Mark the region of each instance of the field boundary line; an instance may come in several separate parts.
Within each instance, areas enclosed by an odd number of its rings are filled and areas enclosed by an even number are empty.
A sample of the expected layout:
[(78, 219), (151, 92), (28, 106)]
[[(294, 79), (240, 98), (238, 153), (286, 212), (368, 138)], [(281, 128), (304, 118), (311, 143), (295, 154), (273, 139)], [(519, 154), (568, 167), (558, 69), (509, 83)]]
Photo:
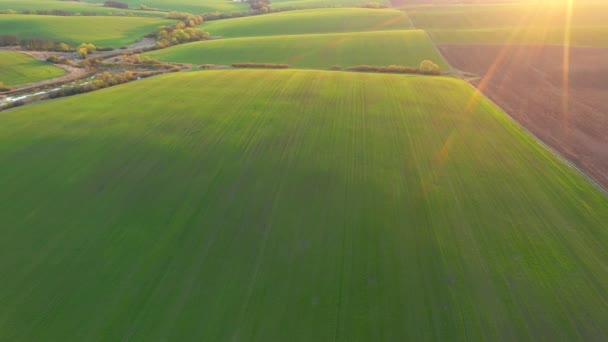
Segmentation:
[(530, 136), (542, 147), (546, 150), (551, 153), (577, 173), (582, 176), (601, 193), (607, 197), (608, 197), (608, 188), (606, 188), (594, 178), (588, 174), (561, 153), (543, 141), (536, 135), (512, 117), (509, 112), (500, 106), (478, 88), (469, 82), (461, 78), (461, 80), (468, 84), (473, 90), (478, 92), (493, 105), (500, 109), (511, 122)]

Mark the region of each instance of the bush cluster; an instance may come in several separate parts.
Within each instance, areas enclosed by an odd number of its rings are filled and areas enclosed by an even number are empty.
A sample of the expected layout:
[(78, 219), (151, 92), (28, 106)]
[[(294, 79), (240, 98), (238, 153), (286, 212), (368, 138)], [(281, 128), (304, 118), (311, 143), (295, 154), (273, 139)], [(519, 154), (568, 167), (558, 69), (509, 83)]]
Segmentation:
[(363, 8), (374, 9), (380, 9), (388, 7), (380, 3), (376, 2), (369, 2), (362, 6)]
[(9, 87), (4, 85), (4, 84), (1, 80), (0, 82), (0, 92), (10, 91), (12, 89)]
[(181, 24), (175, 25), (177, 29), (182, 29), (186, 27), (194, 27), (198, 26), (202, 24), (204, 20), (203, 16), (190, 14), (185, 12), (170, 12), (166, 14), (166, 19), (173, 19), (180, 20), (184, 26), (178, 27), (177, 26)]
[(0, 46), (14, 46), (19, 45), (19, 39), (17, 35), (0, 35)]
[(230, 66), (237, 68), (257, 68), (278, 69), (284, 69), (289, 68), (289, 64), (284, 64), (262, 63), (234, 63)]
[(49, 95), (49, 98), (56, 98), (74, 95), (89, 92), (96, 90), (101, 89), (128, 82), (135, 79), (136, 77), (133, 72), (127, 71), (123, 73), (111, 73), (106, 71), (97, 77), (96, 79), (89, 83), (77, 86), (62, 88), (61, 90), (54, 92)]
[(413, 67), (396, 65), (384, 66), (375, 66), (363, 65), (355, 66), (347, 68), (348, 71), (363, 72), (393, 73), (408, 74), (415, 74), (436, 75), (440, 75), (441, 73), (439, 66), (431, 61), (427, 60), (423, 60), (418, 68)]
[(159, 30), (157, 34), (156, 48), (160, 49), (179, 44), (190, 42), (205, 40), (209, 39), (210, 37), (209, 33), (193, 28), (189, 27), (180, 29), (176, 27), (164, 27)]
[(50, 41), (45, 39), (39, 38), (28, 38), (24, 39), (21, 39), (19, 43), (22, 49), (26, 50), (39, 51), (69, 52), (74, 51), (73, 47), (68, 44), (54, 41)]
[(94, 44), (86, 43), (82, 43), (79, 47), (76, 52), (79, 57), (83, 59), (85, 59), (88, 54), (96, 53), (97, 49)]
[(251, 12), (257, 13), (260, 14), (265, 14), (270, 12), (271, 10), (271, 1), (269, 0), (247, 0), (247, 2), (250, 6)]

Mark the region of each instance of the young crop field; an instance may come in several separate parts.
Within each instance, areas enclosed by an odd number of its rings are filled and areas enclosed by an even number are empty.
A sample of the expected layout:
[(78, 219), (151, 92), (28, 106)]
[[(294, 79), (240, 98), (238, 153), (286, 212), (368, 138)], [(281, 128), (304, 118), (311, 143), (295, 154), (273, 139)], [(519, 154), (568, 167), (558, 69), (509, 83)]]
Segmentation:
[[(0, 0), (0, 10), (31, 11), (50, 11), (57, 10), (66, 11), (75, 14), (90, 14), (94, 13), (100, 15), (115, 15), (124, 14), (141, 16), (164, 17), (166, 13), (154, 11), (131, 10), (106, 7), (75, 1), (47, 0)], [(103, 1), (97, 1), (94, 3), (99, 3)]]
[(86, 94), (6, 111), (0, 115), (0, 275), (0, 340), (176, 340), (343, 341), (466, 340), (600, 340), (608, 334), (608, 272), (603, 261), (608, 260), (608, 198), (523, 131), (501, 111), (464, 82), (452, 78), (304, 70), (223, 70), (172, 74)]
[[(249, 9), (249, 5), (245, 2), (238, 2), (231, 0), (121, 0), (121, 2), (126, 3), (132, 8), (139, 8), (141, 4), (150, 8), (154, 8), (171, 11), (182, 11), (196, 14), (200, 14), (208, 12), (225, 12), (230, 13), (236, 11), (247, 12)], [(92, 3), (97, 3), (99, 0), (85, 0)]]
[(227, 64), (243, 62), (270, 63), (285, 63), (293, 66), (326, 68), (336, 66), (374, 65), (373, 66), (399, 65), (416, 67), (425, 59), (431, 60), (439, 65), (443, 70), (447, 70), (448, 66), (429, 40), (424, 31), (418, 30), (409, 30), (405, 31), (386, 31), (328, 34), (298, 35), (224, 39), (192, 43), (147, 53), (144, 55), (164, 61), (199, 64)]
[(0, 33), (5, 34), (14, 34), (22, 38), (40, 38), (64, 42), (76, 45), (85, 42), (92, 43), (99, 46), (116, 47), (133, 43), (147, 34), (156, 30), (159, 26), (172, 24), (176, 21), (163, 19), (134, 17), (117, 17), (49, 16), (26, 15), (0, 15)]
[(40, 61), (32, 57), (22, 53), (16, 52), (0, 51), (0, 82), (6, 86), (12, 86), (27, 83), (40, 81), (57, 77), (64, 75), (66, 71), (50, 64)]
[(324, 33), (339, 33), (384, 30), (401, 30), (411, 28), (407, 16), (402, 12), (389, 9), (381, 9), (345, 8), (343, 9), (324, 9), (292, 11), (259, 16), (246, 17), (226, 20), (211, 21), (203, 24), (202, 28), (214, 36), (231, 37), (241, 37)]

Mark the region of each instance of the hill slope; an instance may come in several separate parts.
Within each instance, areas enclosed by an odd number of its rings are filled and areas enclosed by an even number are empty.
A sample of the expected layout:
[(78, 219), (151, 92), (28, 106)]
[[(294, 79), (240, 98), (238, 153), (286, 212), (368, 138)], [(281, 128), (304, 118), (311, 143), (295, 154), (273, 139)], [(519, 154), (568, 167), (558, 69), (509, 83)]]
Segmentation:
[(608, 199), (512, 124), (500, 110), (476, 96), (466, 83), (449, 78), (291, 70), (230, 70), (173, 74), (87, 94), (3, 112), (0, 118), (0, 223), (0, 305), (0, 340), (254, 340), (267, 341), (472, 339), (477, 340), (596, 340), (608, 334), (608, 271), (604, 266), (608, 260)]
[(199, 64), (228, 64), (240, 62), (275, 63), (286, 63), (294, 66), (309, 67), (330, 67), (336, 65), (345, 67), (363, 64), (381, 66), (394, 64), (417, 67), (422, 60), (428, 59), (433, 61), (445, 70), (449, 68), (422, 30), (408, 30), (406, 31), (386, 31), (327, 34), (278, 36), (224, 39), (186, 44), (144, 54), (147, 56), (164, 61)]
[(16, 52), (0, 51), (0, 81), (4, 83), (4, 85), (10, 86), (40, 81), (57, 77), (64, 75), (66, 71), (50, 64), (40, 61), (32, 57), (22, 53)]
[(207, 22), (202, 25), (203, 30), (210, 32), (214, 36), (221, 36), (225, 38), (262, 36), (277, 35), (310, 34), (318, 33), (322, 34), (401, 29), (412, 28), (404, 12), (388, 9), (337, 8), (335, 9), (325, 9), (290, 11), (265, 15)]

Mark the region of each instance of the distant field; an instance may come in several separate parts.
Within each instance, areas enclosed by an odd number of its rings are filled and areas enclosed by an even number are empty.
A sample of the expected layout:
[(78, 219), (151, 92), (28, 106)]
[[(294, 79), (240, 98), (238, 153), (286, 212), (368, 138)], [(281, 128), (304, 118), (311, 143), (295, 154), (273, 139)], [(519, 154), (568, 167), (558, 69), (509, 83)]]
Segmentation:
[(285, 63), (295, 66), (327, 68), (336, 65), (344, 67), (364, 64), (379, 66), (394, 64), (417, 67), (423, 59), (428, 59), (433, 61), (446, 71), (448, 66), (437, 52), (423, 30), (409, 30), (407, 31), (387, 31), (329, 34), (278, 36), (245, 38), (223, 39), (179, 45), (171, 48), (147, 53), (145, 55), (164, 61), (199, 64), (229, 64), (238, 62)]
[[(537, 45), (541, 44), (560, 45), (564, 45), (565, 41), (564, 37), (565, 33), (563, 28), (554, 28), (527, 27), (523, 28), (498, 28), (476, 29), (436, 29), (427, 30), (436, 43), (441, 44), (466, 44), (470, 43), (485, 44), (530, 44)], [(608, 47), (608, 25), (601, 27), (597, 26), (591, 27), (573, 27), (570, 31), (570, 44), (576, 46), (604, 47)]]
[[(132, 15), (143, 16), (164, 17), (166, 13), (150, 11), (140, 11), (111, 8), (73, 1), (51, 0), (0, 0), (0, 10), (9, 9), (19, 11), (30, 10), (28, 11), (46, 10), (50, 11), (55, 10), (69, 11), (75, 14), (89, 13), (93, 12), (101, 15), (118, 14), (126, 13)], [(100, 3), (104, 1), (95, 1), (95, 3)]]
[[(272, 8), (311, 8), (334, 7), (360, 7), (371, 1), (363, 0), (276, 0), (272, 2)], [(381, 0), (377, 1), (374, 1), (389, 7), (390, 7), (390, 1), (386, 0)]]
[(40, 81), (57, 77), (64, 75), (67, 71), (36, 59), (23, 53), (15, 52), (0, 51), (0, 80), (4, 85), (11, 86), (27, 83)]
[(608, 334), (608, 226), (608, 199), (513, 124), (506, 115), (462, 81), (452, 78), (294, 70), (230, 70), (171, 74), (91, 93), (6, 111), (0, 115), (0, 275), (0, 340), (62, 341), (69, 340), (329, 341), (518, 340), (600, 340)]
[(347, 9), (325, 9), (292, 11), (265, 15), (207, 22), (203, 24), (202, 28), (214, 36), (231, 37), (265, 36), (274, 35), (307, 34), (319, 33), (336, 33), (362, 31), (389, 30), (398, 29), (407, 29), (411, 27), (406, 15), (399, 11), (389, 9), (383, 10), (375, 10), (355, 8)]
[[(242, 3), (229, 0), (121, 0), (121, 2), (128, 3), (131, 8), (137, 8), (141, 5), (144, 5), (153, 8), (176, 11), (183, 11), (195, 14), (200, 14), (208, 12), (224, 12), (243, 11), (245, 12), (249, 10), (249, 5), (244, 2)], [(99, 0), (85, 0), (96, 4)]]
[[(554, 2), (548, 1), (539, 5), (526, 3), (520, 4), (479, 4), (407, 7), (407, 12), (416, 27), (427, 30), (438, 44), (542, 44), (563, 45), (567, 22), (567, 8), (564, 2)], [(570, 30), (571, 40), (570, 44), (580, 46), (608, 46), (608, 2), (580, 1), (575, 1), (573, 7)]]
[(15, 34), (22, 38), (34, 37), (76, 44), (88, 42), (101, 46), (117, 47), (135, 42), (147, 34), (155, 31), (158, 26), (171, 24), (176, 21), (152, 18), (128, 17), (74, 17), (52, 16), (20, 15), (0, 15), (0, 33), (5, 34)]
[[(566, 22), (567, 12), (566, 1), (559, 2), (549, 1), (542, 3), (488, 4), (442, 5), (410, 7), (406, 7), (406, 11), (417, 27), (430, 29), (451, 28), (463, 29), (525, 26), (536, 27), (563, 27)], [(583, 26), (606, 25), (606, 13), (608, 6), (607, 2), (581, 1), (573, 1), (572, 26)]]

